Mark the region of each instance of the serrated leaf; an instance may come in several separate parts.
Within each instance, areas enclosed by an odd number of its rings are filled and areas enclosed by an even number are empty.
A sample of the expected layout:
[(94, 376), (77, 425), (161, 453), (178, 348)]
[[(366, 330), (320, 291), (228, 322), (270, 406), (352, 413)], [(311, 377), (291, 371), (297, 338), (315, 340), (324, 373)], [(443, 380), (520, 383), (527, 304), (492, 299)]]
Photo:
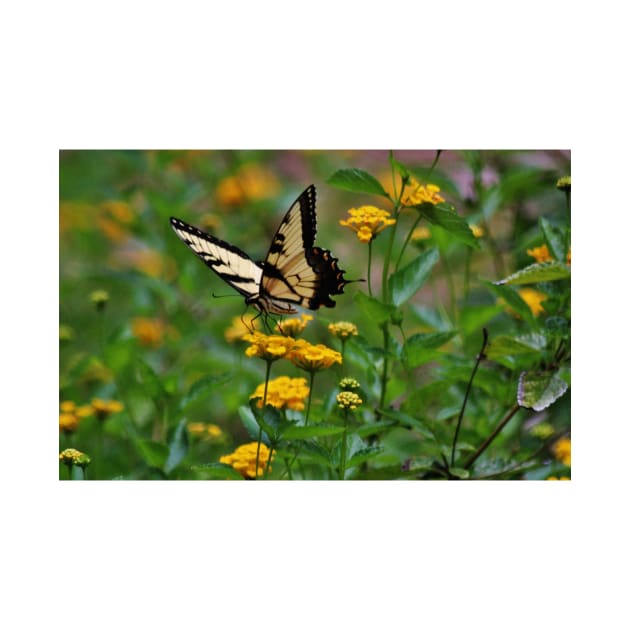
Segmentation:
[(568, 387), (567, 383), (554, 373), (545, 372), (541, 373), (527, 372), (522, 372), (519, 378), (518, 386), (517, 401), (519, 405), (539, 411), (545, 409), (557, 400), (567, 391)]
[(348, 191), (375, 194), (389, 197), (380, 182), (373, 176), (369, 173), (360, 169), (343, 169), (335, 172), (326, 182), (332, 185)]
[(540, 222), (540, 226), (551, 254), (558, 261), (565, 261), (566, 259), (565, 243), (566, 241), (563, 229), (552, 224), (548, 219), (541, 217)]
[(180, 406), (182, 410), (187, 408), (200, 400), (210, 392), (214, 388), (219, 386), (229, 381), (234, 376), (230, 373), (224, 373), (217, 375), (207, 375), (194, 382), (188, 391), (186, 395), (182, 398)]
[(390, 283), (392, 295), (392, 302), (397, 307), (404, 303), (416, 293), (423, 285), (435, 265), (439, 259), (439, 253), (436, 248), (432, 248), (423, 253), (406, 266), (393, 274), (390, 279)]
[(407, 365), (410, 369), (416, 367), (434, 358), (437, 353), (433, 352), (446, 343), (455, 336), (456, 331), (443, 331), (445, 332), (427, 333), (418, 333), (408, 338), (404, 346), (404, 351), (406, 358)]
[(486, 350), (486, 356), (491, 359), (503, 356), (510, 356), (531, 353), (538, 353), (546, 347), (547, 343), (547, 338), (541, 334), (531, 333), (533, 334), (514, 337), (506, 335), (500, 335), (491, 339)]
[(356, 466), (363, 463), (376, 456), (383, 452), (383, 447), (379, 446), (370, 446), (356, 451), (346, 462), (346, 469)]
[(168, 447), (162, 443), (149, 440), (138, 440), (136, 443), (142, 457), (147, 465), (162, 470), (163, 468), (169, 453)]
[(176, 428), (173, 437), (169, 445), (169, 449), (168, 456), (164, 465), (164, 472), (169, 475), (185, 457), (188, 449), (188, 435), (186, 429), (186, 421), (181, 419)]
[(309, 426), (299, 426), (295, 425), (288, 428), (282, 434), (283, 439), (308, 439), (308, 438), (325, 436), (336, 435), (344, 431), (344, 427), (336, 425), (332, 425), (319, 423)]
[(385, 304), (382, 302), (361, 292), (357, 292), (354, 296), (354, 300), (357, 305), (369, 319), (378, 325), (381, 325), (389, 320), (391, 316), (396, 310), (393, 306)]
[(434, 205), (428, 202), (414, 206), (422, 216), (426, 218), (431, 224), (438, 225), (456, 239), (475, 249), (479, 250), (480, 246), (476, 238), (473, 234), (466, 220), (455, 212), (454, 207), (450, 204), (443, 202)]
[(570, 267), (563, 263), (556, 261), (541, 263), (535, 263), (520, 270), (502, 280), (495, 282), (496, 285), (518, 285), (552, 281), (569, 278), (571, 274)]

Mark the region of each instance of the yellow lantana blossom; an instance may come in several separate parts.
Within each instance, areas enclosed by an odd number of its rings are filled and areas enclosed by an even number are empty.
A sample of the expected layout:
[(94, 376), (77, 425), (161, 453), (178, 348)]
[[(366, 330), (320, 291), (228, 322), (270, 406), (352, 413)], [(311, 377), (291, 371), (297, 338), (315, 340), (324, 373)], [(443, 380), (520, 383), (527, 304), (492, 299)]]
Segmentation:
[[(247, 479), (253, 479), (263, 474), (269, 455), (269, 448), (263, 443), (260, 444), (258, 474), (256, 474), (256, 466), (257, 442), (252, 442), (247, 444), (239, 446), (233, 453), (220, 457), (220, 462), (231, 466)], [(271, 465), (268, 470), (271, 471)]]
[(376, 237), (385, 228), (395, 224), (396, 220), (391, 218), (391, 213), (373, 206), (363, 206), (359, 208), (352, 208), (347, 211), (351, 218), (339, 220), (341, 226), (347, 227), (356, 232), (358, 239), (363, 243), (368, 243)]
[(283, 357), (292, 349), (296, 342), (293, 338), (280, 335), (267, 335), (257, 331), (243, 336), (243, 339), (251, 344), (245, 351), (246, 356), (251, 357), (259, 357), (267, 361), (274, 361)]
[(537, 263), (542, 263), (552, 261), (553, 259), (546, 244), (542, 244), (544, 245), (527, 250), (527, 254), (535, 259)]
[(313, 320), (313, 316), (302, 313), (299, 318), (290, 318), (276, 324), (275, 330), (285, 336), (296, 337), (304, 331), (309, 321)]
[[(304, 402), (308, 396), (310, 390), (306, 383), (306, 379), (302, 377), (296, 378), (292, 378), (285, 376), (281, 376), (268, 382), (267, 389), (266, 403), (280, 409), (286, 408), (298, 411), (303, 411), (305, 407)], [(262, 409), (265, 390), (265, 384), (261, 383), (250, 397), (252, 399), (258, 398), (257, 406)]]
[(328, 329), (331, 334), (340, 339), (344, 340), (352, 336), (358, 335), (358, 329), (356, 325), (350, 322), (342, 321), (338, 322), (329, 324)]
[(431, 238), (431, 233), (429, 229), (425, 226), (421, 226), (414, 229), (411, 235), (411, 240), (415, 242), (425, 240)]
[(163, 321), (157, 318), (137, 317), (132, 320), (131, 325), (132, 334), (137, 338), (142, 345), (156, 348), (162, 344), (167, 328)]
[(440, 190), (438, 186), (431, 184), (421, 185), (415, 178), (411, 177), (405, 189), (401, 200), (404, 205), (411, 206), (427, 203), (436, 204), (444, 201), (444, 198), (438, 194)]
[(342, 357), (340, 353), (321, 344), (314, 345), (304, 340), (297, 340), (287, 357), (296, 366), (309, 372), (314, 372), (329, 368), (335, 363), (342, 364)]
[(60, 403), (59, 426), (59, 430), (67, 434), (72, 433), (77, 429), (82, 419), (93, 414), (93, 408), (89, 405), (78, 406), (72, 401), (64, 401)]
[(480, 238), (484, 236), (485, 232), (484, 228), (476, 224), (470, 224), (469, 226), (475, 238)]
[(362, 404), (362, 400), (359, 395), (354, 392), (350, 391), (343, 391), (338, 394), (336, 398), (339, 408), (344, 409), (348, 409), (352, 411), (356, 410), (358, 406)]
[(232, 319), (231, 326), (225, 330), (224, 335), (226, 341), (231, 342), (242, 340), (247, 335), (252, 333), (256, 327), (256, 321), (254, 316), (245, 317), (237, 316)]
[(73, 448), (68, 448), (60, 453), (59, 458), (61, 462), (70, 467), (71, 466), (76, 465), (84, 468), (90, 463), (91, 459), (89, 456), (84, 453)]
[(527, 304), (535, 317), (545, 311), (541, 303), (548, 297), (544, 293), (528, 287), (519, 290), (518, 292), (520, 296)]
[(208, 424), (201, 422), (188, 422), (187, 427), (190, 434), (207, 442), (211, 442), (222, 441), (224, 437), (224, 434), (222, 430), (218, 425), (209, 423)]
[(560, 461), (566, 466), (571, 466), (571, 439), (564, 437), (566, 438), (561, 438), (553, 445), (552, 449), (555, 457)]

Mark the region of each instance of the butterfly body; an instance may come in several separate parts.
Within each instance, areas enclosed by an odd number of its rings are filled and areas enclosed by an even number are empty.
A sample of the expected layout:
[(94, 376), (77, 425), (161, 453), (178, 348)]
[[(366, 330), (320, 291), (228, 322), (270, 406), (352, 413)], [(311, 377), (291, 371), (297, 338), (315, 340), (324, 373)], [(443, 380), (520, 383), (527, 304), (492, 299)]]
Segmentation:
[(315, 311), (321, 306), (334, 307), (335, 303), (330, 296), (343, 293), (343, 287), (347, 282), (337, 264), (338, 260), (327, 250), (313, 246), (316, 233), (315, 186), (309, 186), (290, 207), (273, 238), (265, 260), (260, 263), (254, 261), (240, 249), (176, 218), (170, 218), (171, 225), (178, 237), (209, 267), (226, 282), (242, 294), (247, 304), (255, 307), (263, 313), (286, 314), (297, 313), (295, 305)]

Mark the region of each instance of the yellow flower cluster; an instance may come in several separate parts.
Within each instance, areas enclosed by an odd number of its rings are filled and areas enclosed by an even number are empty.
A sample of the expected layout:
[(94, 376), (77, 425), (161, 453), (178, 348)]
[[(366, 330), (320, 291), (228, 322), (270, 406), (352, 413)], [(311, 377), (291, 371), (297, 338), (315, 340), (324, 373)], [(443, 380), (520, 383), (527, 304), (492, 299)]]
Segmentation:
[(444, 201), (444, 198), (439, 194), (440, 188), (434, 184), (421, 185), (415, 178), (411, 177), (403, 195), (402, 202), (404, 205), (411, 206), (427, 203), (436, 204)]
[(429, 229), (425, 226), (421, 226), (414, 229), (411, 235), (411, 238), (413, 242), (425, 240), (431, 238), (431, 233)]
[(554, 445), (552, 448), (555, 457), (560, 461), (566, 466), (571, 466), (571, 440), (568, 438), (560, 438)]
[(545, 311), (541, 303), (548, 297), (544, 293), (528, 287), (519, 290), (518, 292), (520, 296), (527, 304), (535, 317)]
[(95, 290), (90, 293), (90, 298), (91, 302), (95, 305), (98, 310), (102, 310), (105, 306), (109, 300), (109, 295), (106, 291), (102, 290)]
[(59, 426), (59, 430), (67, 434), (73, 433), (78, 427), (81, 420), (93, 414), (93, 409), (91, 405), (84, 405), (79, 407), (72, 401), (64, 401), (60, 403)]
[(301, 334), (305, 329), (309, 321), (313, 320), (313, 316), (302, 313), (299, 318), (290, 318), (278, 323), (275, 328), (276, 331), (285, 336), (291, 337), (295, 337)]
[(121, 402), (114, 400), (108, 401), (98, 398), (94, 398), (91, 403), (92, 408), (95, 415), (99, 420), (104, 420), (112, 414), (122, 411), (124, 407)]
[(360, 383), (356, 379), (349, 377), (343, 377), (339, 383), (340, 390), (349, 391), (356, 390), (360, 388)]
[(342, 391), (336, 397), (339, 408), (344, 409), (348, 409), (352, 411), (356, 410), (358, 406), (362, 404), (362, 400), (359, 395), (354, 392), (348, 391)]
[(224, 437), (223, 432), (219, 426), (215, 424), (199, 422), (190, 422), (186, 425), (190, 434), (205, 441), (213, 442), (214, 441), (221, 441)]
[(329, 368), (335, 363), (342, 364), (342, 357), (340, 353), (322, 344), (318, 344), (314, 345), (304, 340), (296, 340), (288, 356), (289, 360), (296, 366), (309, 372), (314, 372)]
[(72, 448), (68, 448), (60, 453), (59, 458), (61, 462), (68, 466), (76, 465), (84, 468), (90, 463), (91, 459), (89, 456), (76, 449)]
[(259, 357), (267, 361), (274, 361), (283, 357), (291, 350), (295, 343), (293, 338), (280, 335), (267, 335), (256, 331), (241, 337), (251, 344), (244, 353), (249, 357)]
[[(268, 382), (267, 390), (266, 403), (280, 409), (285, 407), (296, 411), (303, 411), (305, 407), (304, 400), (309, 396), (309, 388), (306, 383), (306, 379), (302, 377), (298, 378), (292, 378), (285, 376), (281, 376)], [(258, 385), (255, 391), (250, 397), (252, 399), (258, 398), (257, 406), (262, 409), (265, 389), (265, 383)]]
[(474, 237), (476, 238), (480, 238), (484, 236), (485, 234), (485, 230), (480, 226), (476, 224), (470, 224), (469, 226), (471, 230)]
[[(256, 464), (257, 442), (252, 442), (247, 444), (239, 446), (233, 453), (220, 457), (220, 462), (231, 466), (247, 479), (253, 479), (263, 474), (269, 455), (269, 448), (263, 443), (260, 444), (258, 475), (256, 473)], [(268, 470), (271, 471), (271, 465)]]
[(373, 206), (363, 206), (359, 208), (352, 208), (348, 210), (350, 217), (349, 219), (341, 220), (339, 222), (341, 226), (347, 227), (356, 232), (358, 239), (363, 243), (368, 243), (375, 238), (376, 235), (386, 228), (396, 223), (395, 219), (390, 218), (390, 213), (386, 211)]
[(566, 480), (570, 480), (570, 477), (564, 476), (559, 477), (559, 478), (555, 476), (550, 476), (545, 480), (559, 480), (561, 481)]
[(331, 334), (336, 337), (340, 339), (344, 340), (352, 336), (358, 335), (358, 329), (356, 325), (352, 323), (344, 321), (329, 324), (328, 329)]
[(537, 263), (541, 263), (548, 262), (553, 260), (547, 245), (543, 244), (544, 245), (527, 250), (527, 254), (535, 259)]

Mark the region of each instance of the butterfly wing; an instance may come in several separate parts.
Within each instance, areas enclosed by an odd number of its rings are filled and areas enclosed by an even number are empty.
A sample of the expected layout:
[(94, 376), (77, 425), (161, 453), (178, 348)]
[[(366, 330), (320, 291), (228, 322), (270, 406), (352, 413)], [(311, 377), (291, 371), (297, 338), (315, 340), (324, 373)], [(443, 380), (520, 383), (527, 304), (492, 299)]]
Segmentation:
[(263, 270), (261, 266), (256, 263), (245, 253), (233, 245), (216, 238), (177, 218), (171, 217), (170, 222), (173, 229), (179, 238), (211, 269), (223, 280), (243, 295), (249, 303), (255, 303), (258, 297)]
[(313, 246), (316, 234), (315, 187), (311, 185), (295, 201), (283, 219), (273, 239), (263, 267), (259, 300), (263, 309), (277, 313), (294, 313), (293, 304), (316, 311), (321, 305), (332, 307), (336, 304), (329, 296), (342, 293), (346, 282), (343, 276), (344, 271), (338, 267), (336, 258), (329, 251)]

